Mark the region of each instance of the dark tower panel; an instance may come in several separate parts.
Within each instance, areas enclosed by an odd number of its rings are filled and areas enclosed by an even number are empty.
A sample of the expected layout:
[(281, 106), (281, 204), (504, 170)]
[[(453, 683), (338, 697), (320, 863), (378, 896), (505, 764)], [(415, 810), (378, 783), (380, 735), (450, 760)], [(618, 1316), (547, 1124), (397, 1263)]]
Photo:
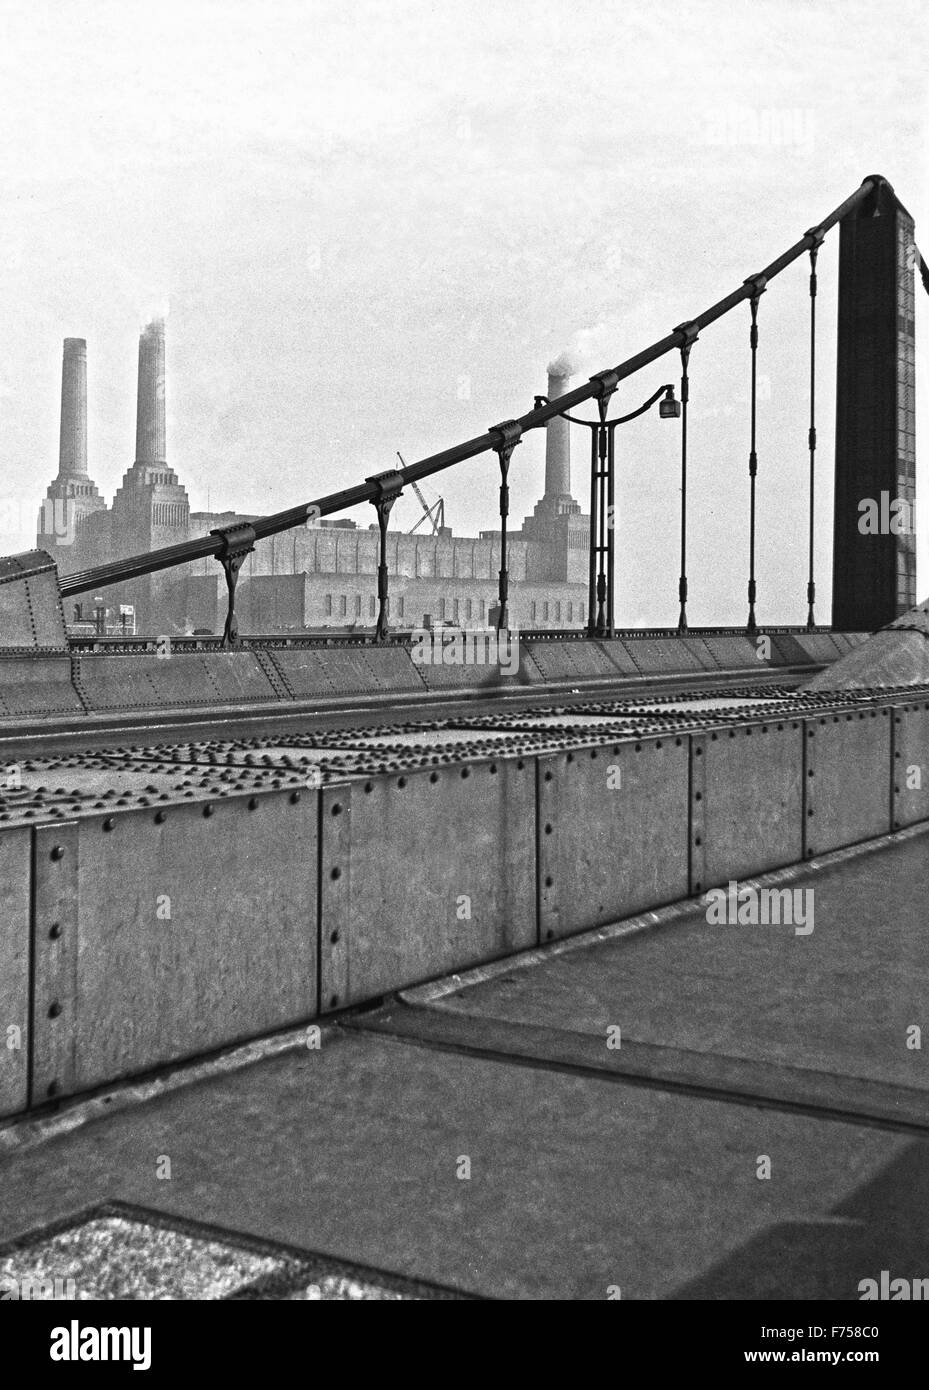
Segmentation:
[(914, 223), (884, 180), (875, 193), (842, 222), (840, 230), (832, 624), (839, 630), (874, 630), (889, 623), (916, 604), (915, 538), (912, 532), (915, 513), (915, 444)]

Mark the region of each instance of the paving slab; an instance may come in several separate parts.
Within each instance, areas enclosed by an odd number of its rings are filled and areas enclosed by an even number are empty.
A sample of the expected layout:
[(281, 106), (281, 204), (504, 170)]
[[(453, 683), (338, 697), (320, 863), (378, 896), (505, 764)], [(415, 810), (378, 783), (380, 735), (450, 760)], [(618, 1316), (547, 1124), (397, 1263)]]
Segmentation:
[[(693, 1288), (697, 1297), (718, 1297), (738, 1272), (742, 1297), (857, 1298), (857, 1282), (886, 1267), (919, 1272), (925, 1263), (929, 1181), (929, 1145), (890, 1132), (693, 1096), (614, 1084), (593, 1077), (457, 1054), (334, 1028), (324, 1032), (320, 1049), (304, 1048), (217, 1076), (6, 1156), (0, 1162), (0, 1242), (34, 1231), (100, 1202), (117, 1200), (185, 1219), (453, 1289), (496, 1298), (603, 1299), (657, 1299)], [(757, 1176), (769, 1159), (770, 1178)]]

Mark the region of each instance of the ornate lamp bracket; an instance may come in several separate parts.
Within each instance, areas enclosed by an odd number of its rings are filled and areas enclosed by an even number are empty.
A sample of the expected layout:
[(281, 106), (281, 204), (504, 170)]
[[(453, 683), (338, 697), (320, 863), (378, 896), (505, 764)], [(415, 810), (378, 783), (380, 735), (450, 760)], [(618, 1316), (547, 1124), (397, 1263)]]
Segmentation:
[(244, 560), (253, 550), (256, 537), (254, 528), (249, 523), (240, 523), (227, 527), (214, 529), (209, 533), (219, 537), (224, 541), (223, 549), (217, 553), (216, 558), (223, 568), (227, 587), (227, 613), (222, 640), (222, 648), (235, 649), (240, 645), (235, 610), (235, 599), (238, 574)]
[(497, 629), (503, 631), (509, 631), (507, 540), (507, 520), (509, 508), (508, 470), (513, 450), (521, 442), (522, 426), (517, 420), (509, 420), (490, 427), (489, 432), (497, 437), (494, 447), (498, 457), (501, 480), (499, 494), (499, 505), (501, 530), (500, 568), (498, 578), (498, 600)]
[(379, 559), (377, 577), (378, 613), (375, 640), (381, 643), (387, 639), (389, 628), (389, 585), (386, 552), (386, 536), (389, 517), (393, 505), (402, 492), (404, 479), (399, 470), (388, 470), (382, 473), (368, 477), (365, 481), (375, 485), (377, 492), (371, 500), (376, 511), (379, 534)]

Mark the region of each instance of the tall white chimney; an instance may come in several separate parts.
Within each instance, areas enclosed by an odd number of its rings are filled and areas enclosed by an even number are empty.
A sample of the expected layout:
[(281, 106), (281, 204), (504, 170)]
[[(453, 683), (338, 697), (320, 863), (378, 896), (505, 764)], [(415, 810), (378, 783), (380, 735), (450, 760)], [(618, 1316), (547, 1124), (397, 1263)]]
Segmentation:
[[(546, 512), (557, 515), (567, 508), (564, 504), (573, 502), (571, 495), (570, 430), (569, 422), (560, 416), (547, 421), (546, 430), (545, 487), (542, 503)], [(569, 392), (571, 380), (577, 369), (576, 364), (571, 354), (564, 352), (548, 365), (548, 396), (551, 401)], [(576, 511), (576, 503), (570, 509)]]
[(164, 464), (166, 460), (165, 421), (165, 323), (163, 317), (156, 317), (142, 331), (139, 343), (138, 370), (136, 464)]
[(86, 340), (78, 338), (65, 338), (63, 345), (59, 462), (59, 477), (87, 477), (87, 361)]

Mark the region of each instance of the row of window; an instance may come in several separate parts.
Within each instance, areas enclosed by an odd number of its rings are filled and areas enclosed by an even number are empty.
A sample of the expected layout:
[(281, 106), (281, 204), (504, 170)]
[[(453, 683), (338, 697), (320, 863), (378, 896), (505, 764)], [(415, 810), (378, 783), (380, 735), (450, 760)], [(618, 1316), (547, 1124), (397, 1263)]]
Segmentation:
[(534, 623), (540, 620), (544, 622), (551, 621), (558, 623), (563, 621), (570, 625), (575, 621), (584, 622), (584, 606), (582, 602), (567, 601), (563, 604), (559, 601), (538, 603), (533, 601), (530, 606), (530, 621)]
[[(440, 597), (437, 602), (433, 616), (437, 619), (454, 625), (473, 621), (486, 622), (488, 618), (487, 604), (484, 599), (465, 599)], [(538, 602), (532, 601), (530, 605), (530, 623), (539, 621), (571, 624), (584, 621), (584, 603), (558, 600)], [(326, 594), (324, 610), (326, 617), (349, 618), (349, 596)], [(391, 600), (392, 615), (398, 622), (404, 619), (404, 595)], [(365, 602), (362, 595), (356, 593), (352, 600), (352, 616), (356, 619), (362, 618)], [(371, 620), (376, 617), (377, 605), (376, 596), (372, 595), (367, 598), (367, 615)]]
[[(348, 597), (344, 595), (336, 597), (328, 593), (325, 598), (325, 613), (327, 617), (337, 616), (343, 618), (348, 617)], [(353, 616), (359, 619), (362, 615), (363, 597), (359, 594), (355, 594), (353, 602)], [(376, 615), (377, 602), (375, 596), (371, 595), (368, 600), (368, 616), (373, 619)], [(402, 618), (403, 614), (404, 601), (402, 596), (395, 601), (396, 606), (395, 611), (398, 617)]]
[[(477, 619), (483, 621), (487, 615), (487, 606), (485, 600), (471, 600), (447, 599), (443, 597), (436, 604), (437, 611), (435, 615), (438, 619), (454, 623)], [(325, 600), (325, 616), (349, 617), (349, 600), (347, 596), (335, 596), (327, 594)], [(404, 618), (405, 599), (402, 595), (391, 600), (391, 611), (399, 621)], [(353, 617), (360, 618), (363, 612), (363, 597), (358, 593), (353, 600)], [(368, 617), (376, 617), (376, 599), (373, 595), (368, 598)]]

